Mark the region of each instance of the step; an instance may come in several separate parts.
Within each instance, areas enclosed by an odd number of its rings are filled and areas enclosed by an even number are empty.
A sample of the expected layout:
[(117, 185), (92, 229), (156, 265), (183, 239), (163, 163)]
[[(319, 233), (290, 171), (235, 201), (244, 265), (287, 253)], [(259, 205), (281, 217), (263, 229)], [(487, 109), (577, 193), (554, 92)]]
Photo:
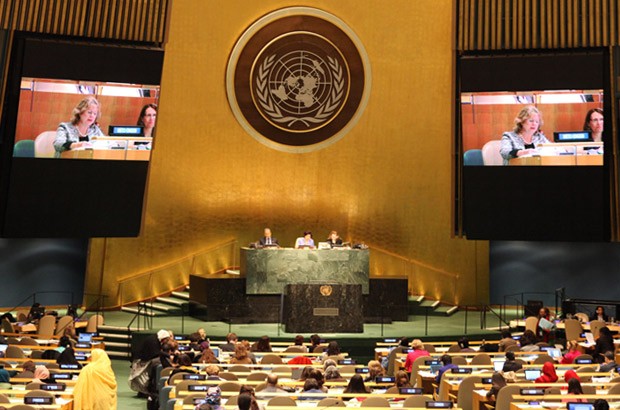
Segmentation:
[[(128, 329), (126, 326), (118, 326), (106, 325), (102, 325), (97, 328), (101, 331), (108, 332), (110, 332), (127, 333)], [(139, 327), (135, 326), (130, 327), (130, 331), (137, 331), (146, 330), (146, 328)]]
[(173, 296), (179, 299), (183, 299), (188, 301), (190, 296), (189, 292), (181, 291), (174, 291), (170, 294)]
[(120, 351), (106, 351), (107, 354), (112, 358), (129, 358), (131, 357), (131, 353), (130, 352)]
[(123, 306), (122, 308), (121, 306), (121, 311), (134, 314), (139, 314), (143, 316), (147, 316), (152, 317), (158, 316), (158, 314), (150, 310), (138, 310), (138, 308), (130, 307)]
[(435, 310), (436, 313), (442, 313), (446, 315), (446, 316), (450, 316), (458, 311), (458, 306), (442, 305), (438, 306)]
[(172, 297), (157, 297), (156, 299), (157, 301), (162, 303), (176, 306), (180, 308), (187, 303), (187, 301), (179, 299)]
[(130, 335), (126, 333), (101, 333), (100, 331), (99, 336), (103, 338), (105, 339), (103, 340), (110, 339), (119, 339), (128, 340), (130, 339)]
[(440, 301), (430, 300), (423, 300), (419, 305), (420, 307), (429, 308), (433, 308), (433, 309), (439, 306), (441, 302)]
[(227, 274), (236, 275), (240, 275), (240, 270), (231, 269), (227, 269), (226, 272)]
[(131, 343), (127, 343), (115, 342), (106, 341), (104, 342), (107, 350), (108, 347), (113, 348), (118, 348), (127, 349), (131, 349)]
[(171, 313), (175, 313), (179, 312), (179, 308), (175, 306), (172, 306), (168, 304), (156, 303), (149, 303), (145, 305), (147, 309), (151, 309), (171, 314)]

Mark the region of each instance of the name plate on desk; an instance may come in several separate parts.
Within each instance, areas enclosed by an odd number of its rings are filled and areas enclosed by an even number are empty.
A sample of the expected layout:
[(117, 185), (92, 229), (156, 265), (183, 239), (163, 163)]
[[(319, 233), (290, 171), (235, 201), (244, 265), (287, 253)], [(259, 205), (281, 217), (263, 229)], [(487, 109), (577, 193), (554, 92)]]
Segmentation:
[(337, 308), (313, 308), (313, 315), (316, 316), (339, 316), (339, 309)]

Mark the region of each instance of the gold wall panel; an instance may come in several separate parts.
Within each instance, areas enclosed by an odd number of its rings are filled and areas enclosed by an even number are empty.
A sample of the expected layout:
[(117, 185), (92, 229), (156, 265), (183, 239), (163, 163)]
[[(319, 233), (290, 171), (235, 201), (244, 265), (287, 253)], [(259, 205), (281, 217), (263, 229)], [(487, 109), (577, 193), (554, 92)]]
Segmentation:
[[(454, 4), (452, 0), (330, 1), (307, 1), (302, 5), (323, 9), (343, 19), (358, 35), (368, 51), (374, 80), (368, 105), (358, 124), (341, 140), (321, 150), (303, 154), (282, 153), (266, 147), (244, 132), (231, 113), (226, 97), (224, 78), (229, 53), (242, 32), (254, 21), (277, 8), (301, 5), (292, 1), (241, 1), (215, 2), (199, 0), (172, 2), (156, 137), (150, 172), (143, 228), (140, 238), (92, 240), (88, 269), (87, 292), (108, 294), (108, 306), (120, 303), (119, 278), (143, 276), (143, 287), (123, 289), (123, 300), (132, 300), (153, 285), (152, 295), (161, 289), (148, 272), (234, 239), (242, 246), (258, 239), (268, 225), (283, 246), (291, 246), (304, 229), (310, 229), (319, 241), (335, 228), (346, 240), (370, 244), (373, 275), (409, 276), (409, 290), (416, 295), (423, 291), (449, 303), (485, 303), (488, 299), (488, 244), (452, 238), (452, 197), (453, 153)], [(218, 263), (200, 271), (209, 274)], [(221, 260), (221, 253), (212, 257)]]

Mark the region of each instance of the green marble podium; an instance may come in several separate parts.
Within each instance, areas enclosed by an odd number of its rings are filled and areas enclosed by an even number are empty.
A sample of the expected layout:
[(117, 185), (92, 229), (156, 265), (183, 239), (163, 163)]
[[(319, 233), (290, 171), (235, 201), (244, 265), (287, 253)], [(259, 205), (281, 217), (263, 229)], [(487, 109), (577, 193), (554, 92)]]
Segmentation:
[(240, 275), (246, 277), (246, 294), (283, 294), (286, 284), (361, 284), (363, 294), (369, 294), (369, 251), (354, 249), (334, 249), (316, 250), (283, 248), (277, 249), (256, 249), (242, 248), (240, 262), (241, 266)]

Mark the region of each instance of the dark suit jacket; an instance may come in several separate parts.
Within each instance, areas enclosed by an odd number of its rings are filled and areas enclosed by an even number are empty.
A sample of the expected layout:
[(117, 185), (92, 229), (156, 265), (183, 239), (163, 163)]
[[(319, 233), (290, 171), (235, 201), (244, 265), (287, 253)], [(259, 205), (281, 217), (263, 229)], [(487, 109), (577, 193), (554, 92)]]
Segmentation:
[[(261, 246), (265, 246), (267, 242), (267, 238), (266, 237), (262, 237), (261, 239), (260, 237), (259, 244)], [(279, 245), (278, 242), (277, 238), (271, 237), (271, 243), (274, 245)]]

